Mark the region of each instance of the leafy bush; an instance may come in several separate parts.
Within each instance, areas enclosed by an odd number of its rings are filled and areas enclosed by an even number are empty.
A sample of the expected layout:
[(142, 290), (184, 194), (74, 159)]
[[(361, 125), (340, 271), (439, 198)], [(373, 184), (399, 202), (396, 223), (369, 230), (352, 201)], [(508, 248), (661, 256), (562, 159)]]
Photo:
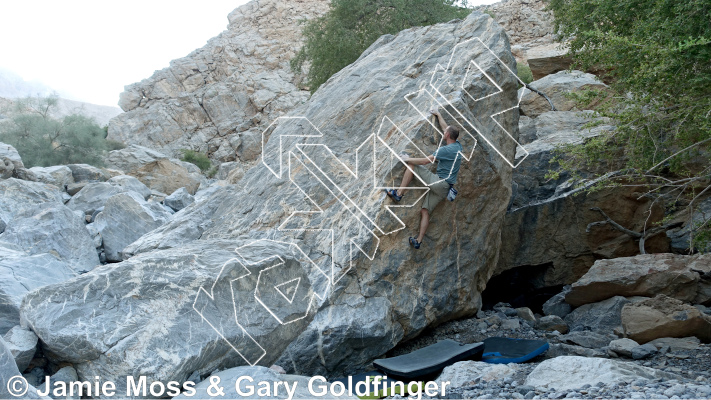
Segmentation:
[(57, 106), (58, 97), (55, 95), (47, 97), (27, 98), (16, 101), (15, 108), (11, 114), (9, 123), (4, 123), (0, 128), (0, 141), (13, 145), (17, 150), (27, 167), (82, 163), (98, 166), (103, 166), (105, 153), (109, 150), (113, 149), (122, 144), (110, 143), (105, 139), (105, 130), (92, 119), (78, 114), (69, 115), (60, 119), (51, 118), (51, 114)]
[[(575, 69), (596, 69), (609, 84), (612, 92), (589, 92), (579, 97), (582, 103), (596, 103), (597, 115), (611, 118), (618, 128), (614, 131), (591, 139), (581, 145), (562, 148), (556, 160), (564, 169), (574, 173), (594, 165), (598, 176), (620, 169), (615, 177), (600, 181), (602, 186), (620, 182), (647, 188), (648, 194), (669, 207), (695, 207), (700, 198), (711, 190), (711, 95), (711, 9), (707, 0), (549, 0), (549, 8), (554, 14), (556, 29), (563, 41), (569, 41)], [(696, 228), (700, 238), (709, 237), (702, 232), (711, 228), (711, 218)]]
[(321, 17), (308, 21), (303, 29), (305, 44), (291, 61), (291, 67), (294, 73), (301, 74), (304, 66), (309, 65), (306, 84), (313, 93), (334, 74), (353, 62), (373, 43), (383, 34), (394, 34), (402, 30), (415, 26), (425, 26), (448, 21), (457, 18), (464, 18), (472, 11), (466, 7), (467, 1), (445, 0), (333, 0), (327, 13)]
[(204, 173), (210, 170), (211, 166), (212, 166), (211, 162), (206, 154), (196, 151), (188, 149), (182, 149), (181, 151), (182, 155), (181, 160), (184, 161), (189, 162), (197, 166)]
[(531, 83), (533, 81), (533, 77), (532, 72), (529, 66), (525, 64), (521, 63), (517, 63), (517, 74), (519, 78), (522, 81), (527, 84)]

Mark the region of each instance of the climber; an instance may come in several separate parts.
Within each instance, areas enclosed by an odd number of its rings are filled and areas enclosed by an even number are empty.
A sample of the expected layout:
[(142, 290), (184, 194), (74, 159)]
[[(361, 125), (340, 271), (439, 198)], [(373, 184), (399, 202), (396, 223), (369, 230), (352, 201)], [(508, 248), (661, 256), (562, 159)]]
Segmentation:
[[(420, 229), (418, 237), (410, 237), (409, 242), (415, 249), (419, 249), (429, 225), (430, 215), (440, 201), (447, 197), (450, 190), (455, 194), (453, 187), (456, 183), (461, 161), (463, 146), (458, 142), (459, 130), (453, 126), (447, 125), (438, 110), (429, 111), (438, 119), (446, 145), (439, 148), (431, 155), (425, 158), (411, 158), (406, 154), (401, 157), (407, 164), (401, 184), (398, 189), (386, 190), (387, 195), (397, 203), (401, 200), (414, 175), (413, 170), (430, 189), (425, 196), (421, 208), (421, 216)], [(436, 175), (424, 166), (438, 161)]]

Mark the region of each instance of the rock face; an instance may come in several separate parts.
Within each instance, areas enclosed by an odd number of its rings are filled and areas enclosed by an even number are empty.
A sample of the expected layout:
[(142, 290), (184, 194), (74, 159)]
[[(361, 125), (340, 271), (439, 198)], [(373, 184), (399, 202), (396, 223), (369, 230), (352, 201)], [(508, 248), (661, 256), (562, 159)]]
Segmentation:
[(18, 368), (20, 371), (24, 371), (29, 365), (35, 354), (38, 342), (37, 336), (32, 332), (18, 325), (14, 327), (4, 335), (3, 339), (5, 340), (7, 348), (9, 349), (15, 360)]
[[(18, 369), (14, 359), (4, 340), (0, 336), (0, 380), (3, 384), (0, 387), (0, 398), (7, 399), (16, 399), (20, 398), (39, 399), (40, 397), (34, 387), (29, 386), (24, 394), (18, 396), (19, 393), (12, 393), (8, 391), (8, 387), (11, 383), (11, 379), (16, 376), (20, 375), (20, 371)], [(18, 390), (22, 388), (22, 385), (17, 385)]]
[(504, 27), (510, 38), (512, 46), (512, 51), (518, 62), (526, 64), (531, 68), (534, 79), (540, 79), (547, 75), (568, 69), (573, 60), (567, 55), (567, 49), (556, 41), (552, 13), (545, 10), (546, 2), (541, 0), (507, 0), (488, 6), (481, 6), (492, 13), (494, 19)]
[[(544, 266), (540, 278), (532, 283), (538, 287), (572, 284), (584, 275), (597, 259), (631, 256), (639, 254), (638, 243), (620, 232), (608, 227), (595, 228), (591, 233), (585, 232), (589, 223), (601, 220), (600, 215), (589, 208), (600, 207), (617, 222), (634, 230), (641, 229), (646, 218), (646, 210), (653, 204), (647, 199), (639, 200), (636, 190), (627, 188), (610, 190), (606, 189), (590, 193), (580, 193), (577, 189), (512, 210), (507, 214), (503, 231), (501, 257), (496, 271), (496, 275), (516, 267)], [(668, 252), (668, 240), (660, 235), (645, 243), (648, 252)], [(655, 205), (649, 218), (659, 222), (663, 217), (663, 210)], [(526, 172), (520, 171), (516, 177), (519, 181), (535, 186), (527, 177), (520, 175)], [(526, 201), (528, 194), (521, 194), (520, 201)], [(544, 188), (538, 187), (539, 193), (545, 193)], [(538, 172), (532, 171), (534, 177)]]
[(552, 43), (554, 40), (554, 28), (552, 14), (545, 10), (546, 5), (544, 1), (536, 0), (508, 0), (484, 7), (492, 13), (494, 18), (505, 30), (509, 36), (512, 44), (517, 47), (512, 50), (516, 56), (518, 51), (525, 50), (533, 46)]
[(22, 299), (27, 292), (39, 287), (65, 281), (77, 275), (66, 263), (59, 261), (56, 257), (49, 254), (44, 254), (29, 256), (17, 246), (0, 241), (0, 336), (3, 335), (20, 322), (19, 315), (19, 309)]
[(615, 296), (641, 296), (652, 297), (659, 293), (687, 302), (703, 303), (711, 299), (708, 294), (710, 284), (706, 280), (702, 280), (701, 276), (711, 271), (711, 255), (695, 256), (666, 254), (651, 254), (605, 260), (598, 260), (583, 277), (572, 285), (572, 289), (566, 296), (566, 302), (574, 306), (595, 302)]
[(546, 45), (538, 46), (527, 50), (525, 54), (534, 79), (538, 80), (548, 75), (567, 70), (572, 63), (572, 59), (568, 54), (567, 49), (558, 43), (552, 43)]
[[(431, 325), (475, 313), (481, 306), (480, 293), (497, 262), (503, 216), (510, 195), (511, 167), (516, 145), (490, 116), (517, 105), (515, 77), (482, 44), (489, 47), (511, 70), (515, 66), (505, 34), (487, 15), (475, 13), (463, 21), (405, 30), (397, 35), (381, 38), (355, 62), (335, 75), (291, 115), (307, 118), (280, 119), (264, 136), (265, 160), (249, 170), (235, 186), (216, 187), (214, 194), (178, 213), (181, 222), (194, 221), (201, 226), (186, 227), (174, 221), (139, 240), (129, 261), (100, 268), (87, 275), (26, 297), (23, 310), (26, 319), (55, 358), (74, 361), (80, 377), (149, 373), (152, 379), (184, 379), (197, 370), (202, 374), (220, 367), (246, 364), (190, 307), (202, 285), (211, 285), (233, 249), (241, 243), (267, 238), (296, 244), (333, 283), (327, 299), (314, 300), (315, 317), (281, 327), (271, 314), (252, 310), (248, 331), (268, 353), (258, 363), (270, 366), (275, 360), (291, 373), (340, 375), (365, 366), (403, 340), (412, 338)], [(439, 107), (447, 119), (462, 125), (461, 141), (470, 160), (463, 162), (458, 176), (459, 195), (454, 203), (443, 202), (435, 210), (422, 248), (416, 251), (407, 245), (407, 238), (420, 224), (419, 206), (393, 209), (380, 188), (398, 185), (404, 167), (392, 157), (402, 151), (432, 153), (437, 149), (439, 135), (424, 115), (439, 99), (447, 104)], [(473, 59), (503, 90), (476, 102), (468, 92), (494, 90), (477, 74), (467, 74)], [(106, 312), (77, 326), (75, 316), (103, 300), (117, 306), (100, 308)], [(496, 121), (516, 138), (518, 112), (500, 114)], [(474, 149), (474, 129), (464, 119), (477, 122), (484, 137)], [(417, 203), (421, 195), (415, 190), (408, 193), (400, 205)], [(431, 96), (429, 83), (438, 64), (434, 82), (441, 95)], [(126, 312), (139, 309), (121, 327), (104, 321), (126, 320)], [(274, 249), (272, 254), (291, 260), (287, 249)], [(356, 169), (356, 177), (345, 171), (339, 160)], [(225, 246), (223, 252), (209, 247), (218, 240)], [(83, 300), (84, 286), (96, 298)], [(339, 202), (347, 195), (356, 207)], [(161, 107), (159, 102), (149, 102), (153, 111)], [(254, 299), (253, 292), (243, 292), (247, 299)], [(151, 276), (148, 282), (132, 276)], [(230, 297), (222, 300), (233, 309)], [(47, 303), (47, 291), (55, 293)], [(322, 127), (318, 138), (314, 126)], [(189, 349), (185, 340), (192, 333)]]
[(298, 88), (298, 79), (290, 71), (289, 60), (293, 58), (301, 43), (301, 20), (320, 16), (328, 10), (329, 0), (300, 0), (285, 2), (277, 0), (262, 0), (248, 3), (236, 9), (228, 16), (229, 22), (227, 30), (209, 41), (207, 45), (183, 58), (171, 62), (169, 67), (138, 83), (126, 86), (118, 103), (125, 112), (110, 121), (108, 138), (130, 144), (146, 145), (174, 157), (179, 156), (179, 149), (191, 149), (206, 152), (213, 158), (222, 161), (233, 161), (237, 157), (245, 163), (257, 159), (249, 149), (253, 142), (258, 145), (261, 133), (272, 121), (308, 99), (308, 91)]
[(8, 224), (4, 233), (0, 235), (0, 240), (17, 245), (32, 255), (36, 254), (49, 253), (56, 255), (76, 272), (83, 272), (91, 270), (100, 263), (93, 241), (85, 227), (83, 219), (66, 206), (49, 203), (44, 203), (28, 209), (20, 214)]
[[(50, 360), (71, 362), (81, 378), (97, 376), (117, 382), (118, 393), (125, 389), (125, 379), (119, 377), (146, 375), (149, 381), (185, 380), (195, 372), (204, 377), (216, 369), (246, 362), (272, 364), (287, 344), (305, 328), (313, 316), (312, 303), (328, 289), (328, 278), (292, 246), (275, 242), (217, 241), (195, 242), (180, 248), (140, 255), (121, 263), (103, 266), (63, 284), (43, 287), (26, 295), (22, 305), (22, 317), (42, 341), (45, 354)], [(266, 306), (281, 318), (281, 323), (263, 310)], [(297, 280), (297, 285), (274, 286)], [(219, 335), (209, 324), (220, 330)], [(234, 247), (241, 247), (238, 255)]]
[(42, 183), (26, 181), (13, 178), (0, 181), (0, 229), (0, 234), (4, 230), (6, 225), (16, 216), (28, 208), (44, 203), (63, 204), (62, 196), (56, 187)]
[(34, 174), (38, 181), (56, 186), (63, 190), (70, 184), (75, 183), (71, 169), (64, 165), (60, 166), (42, 167), (33, 167), (28, 169)]
[(16, 149), (12, 146), (8, 144), (2, 143), (0, 141), (0, 161), (6, 161), (13, 166), (13, 171), (16, 167), (16, 169), (24, 168), (24, 165), (19, 154)]
[(183, 209), (191, 204), (195, 201), (194, 197), (184, 188), (180, 188), (164, 199), (164, 204), (172, 209), (177, 212)]
[(115, 195), (107, 200), (103, 210), (96, 216), (95, 227), (101, 235), (107, 260), (112, 261), (122, 261), (121, 253), (126, 246), (132, 243), (146, 233), (161, 226), (170, 219), (170, 215), (160, 204), (153, 202), (147, 202), (138, 193), (128, 192)]
[[(608, 86), (596, 79), (595, 75), (578, 71), (561, 71), (554, 74), (548, 75), (538, 80), (531, 82), (530, 85), (536, 89), (541, 91), (549, 97), (558, 111), (564, 111), (577, 110), (575, 101), (566, 97), (567, 94), (588, 89), (604, 90)], [(522, 88), (523, 94), (520, 107), (521, 113), (531, 118), (535, 118), (542, 114), (551, 110), (550, 104), (541, 96), (533, 92), (526, 88)]]
[(673, 298), (660, 294), (653, 298), (638, 303), (625, 305), (622, 310), (622, 322), (625, 334), (630, 338), (642, 344), (658, 338), (695, 336), (707, 343), (711, 340), (711, 317), (702, 313), (696, 308)]
[(653, 380), (658, 378), (671, 379), (678, 379), (679, 377), (672, 374), (651, 368), (640, 366), (633, 363), (607, 359), (572, 356), (561, 356), (541, 362), (529, 375), (526, 379), (525, 384), (539, 388), (554, 388), (560, 391), (578, 389), (586, 385), (594, 386), (599, 382), (610, 384), (623, 382), (628, 383), (640, 379)]
[(616, 296), (600, 302), (587, 304), (577, 308), (565, 317), (565, 321), (569, 324), (571, 331), (583, 331), (590, 330), (599, 332), (605, 334), (610, 334), (617, 328), (622, 327), (621, 314), (621, 309), (631, 301), (626, 298), (621, 296)]
[(156, 151), (141, 146), (133, 145), (120, 150), (110, 151), (107, 161), (107, 165), (120, 170), (127, 174), (136, 178), (151, 189), (162, 193), (169, 194), (182, 187), (186, 188), (190, 194), (194, 194), (205, 179), (198, 167), (193, 164), (169, 157)]
[(456, 388), (470, 386), (480, 382), (487, 382), (495, 380), (501, 380), (514, 377), (519, 368), (516, 364), (510, 364), (506, 365), (500, 364), (491, 364), (483, 362), (471, 361), (462, 361), (446, 367), (438, 377), (437, 382), (441, 385), (442, 382), (449, 382), (449, 387)]

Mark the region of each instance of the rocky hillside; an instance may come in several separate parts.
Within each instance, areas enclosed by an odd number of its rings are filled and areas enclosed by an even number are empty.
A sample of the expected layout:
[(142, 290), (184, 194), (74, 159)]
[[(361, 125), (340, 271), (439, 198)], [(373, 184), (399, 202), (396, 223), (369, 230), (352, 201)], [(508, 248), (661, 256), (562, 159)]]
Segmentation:
[(549, 12), (545, 10), (546, 2), (539, 0), (506, 0), (492, 5), (480, 6), (480, 9), (486, 10), (497, 22), (503, 26), (509, 36), (512, 47), (512, 52), (518, 61), (528, 65), (532, 69), (534, 79), (540, 79), (547, 75), (567, 69), (572, 61), (566, 54), (566, 50), (560, 43), (556, 42), (552, 16)]
[(308, 100), (309, 92), (298, 86), (298, 79), (290, 71), (289, 62), (300, 46), (301, 38), (299, 21), (322, 15), (328, 8), (329, 0), (296, 0), (287, 2), (275, 0), (260, 0), (250, 2), (236, 9), (228, 16), (229, 22), (227, 30), (209, 41), (206, 46), (181, 59), (172, 61), (169, 67), (140, 82), (128, 85), (120, 96), (119, 105), (126, 112), (110, 122), (108, 138), (130, 144), (145, 145), (173, 156), (179, 155), (179, 149), (192, 149), (208, 153), (214, 160), (250, 163), (256, 159), (252, 148), (259, 145), (261, 132), (275, 119)]

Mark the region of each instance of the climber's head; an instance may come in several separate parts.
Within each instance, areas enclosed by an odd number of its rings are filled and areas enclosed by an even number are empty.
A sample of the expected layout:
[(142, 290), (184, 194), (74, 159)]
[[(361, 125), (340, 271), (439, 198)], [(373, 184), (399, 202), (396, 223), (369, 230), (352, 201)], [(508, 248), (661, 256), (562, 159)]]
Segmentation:
[(444, 137), (445, 140), (450, 139), (453, 141), (457, 141), (459, 134), (459, 130), (455, 127), (451, 125), (446, 128), (445, 132)]

